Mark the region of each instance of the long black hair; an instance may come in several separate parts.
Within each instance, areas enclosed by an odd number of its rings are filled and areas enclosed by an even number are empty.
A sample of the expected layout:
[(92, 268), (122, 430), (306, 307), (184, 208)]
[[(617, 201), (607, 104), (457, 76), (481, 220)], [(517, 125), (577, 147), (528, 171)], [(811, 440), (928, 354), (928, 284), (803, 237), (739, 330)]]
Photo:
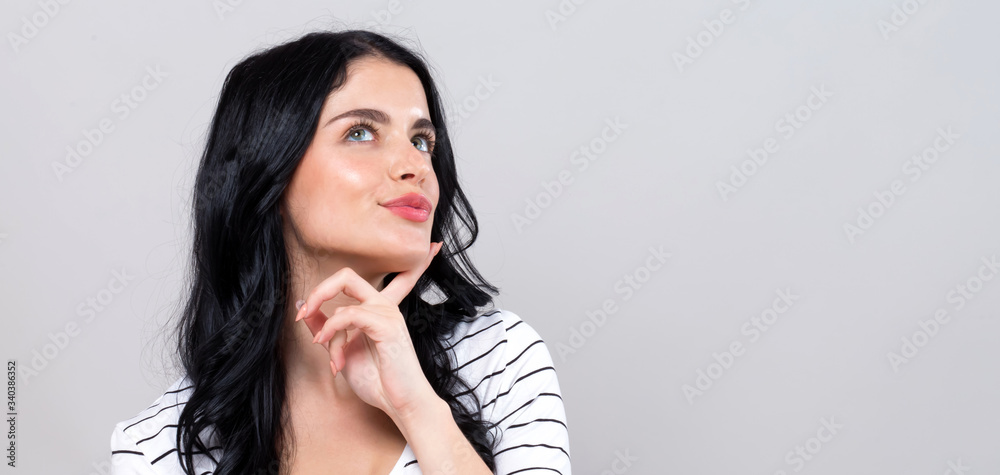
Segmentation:
[[(194, 475), (193, 454), (204, 453), (216, 461), (215, 475), (276, 473), (289, 450), (284, 367), (281, 350), (282, 332), (289, 307), (291, 270), (285, 244), (280, 209), (283, 193), (313, 137), (325, 98), (345, 83), (348, 63), (363, 57), (379, 57), (411, 68), (422, 83), (437, 137), (431, 158), (441, 193), (434, 217), (431, 241), (444, 243), (441, 251), (400, 305), (423, 372), (438, 395), (448, 403), (459, 427), (489, 468), (495, 472), (493, 426), (482, 418), (479, 402), (467, 383), (455, 373), (454, 363), (443, 344), (458, 322), (476, 317), (498, 291), (479, 274), (465, 253), (479, 234), (476, 217), (459, 184), (442, 104), (427, 66), (417, 54), (379, 33), (353, 30), (338, 32), (316, 32), (251, 55), (232, 68), (225, 80), (194, 185), (192, 271), (188, 298), (178, 326), (178, 350), (182, 366), (195, 387), (178, 420), (177, 445), (181, 463), (188, 475)], [(209, 447), (204, 434), (213, 434), (219, 447)], [(437, 295), (433, 305), (421, 297), (429, 292)]]

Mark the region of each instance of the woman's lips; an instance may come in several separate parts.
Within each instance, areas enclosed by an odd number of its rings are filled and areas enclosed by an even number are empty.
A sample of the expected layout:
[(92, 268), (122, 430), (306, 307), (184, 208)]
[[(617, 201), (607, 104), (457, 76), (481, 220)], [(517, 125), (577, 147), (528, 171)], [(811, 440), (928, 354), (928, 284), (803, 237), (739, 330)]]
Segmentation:
[(431, 210), (431, 204), (423, 195), (416, 193), (409, 193), (389, 201), (381, 204), (393, 213), (406, 219), (417, 222), (424, 222), (429, 218)]
[(429, 217), (429, 212), (423, 209), (416, 208), (405, 206), (394, 206), (390, 207), (387, 207), (390, 211), (399, 216), (412, 221), (419, 222), (425, 222)]

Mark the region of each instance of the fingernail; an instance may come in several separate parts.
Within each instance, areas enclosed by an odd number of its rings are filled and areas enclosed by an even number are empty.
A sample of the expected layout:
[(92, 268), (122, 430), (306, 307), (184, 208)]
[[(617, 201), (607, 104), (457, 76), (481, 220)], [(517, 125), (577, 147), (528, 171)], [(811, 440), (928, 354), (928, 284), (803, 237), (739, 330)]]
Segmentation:
[(336, 367), (333, 361), (331, 359), (330, 364), (333, 374), (335, 378), (338, 372)]
[(305, 303), (305, 300), (301, 299), (295, 303), (296, 309), (300, 309), (302, 305), (306, 304)]
[(300, 301), (296, 303), (297, 307), (299, 310), (295, 320), (296, 322), (302, 320), (307, 313), (307, 307), (304, 300), (300, 300)]

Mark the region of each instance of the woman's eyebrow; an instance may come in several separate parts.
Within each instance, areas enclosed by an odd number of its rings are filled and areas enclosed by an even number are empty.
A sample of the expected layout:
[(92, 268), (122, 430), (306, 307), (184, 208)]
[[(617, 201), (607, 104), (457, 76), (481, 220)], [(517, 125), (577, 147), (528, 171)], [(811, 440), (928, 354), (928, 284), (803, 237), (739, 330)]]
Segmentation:
[(420, 118), (415, 121), (412, 127), (414, 129), (421, 129), (426, 130), (432, 132), (436, 132), (436, 129), (433, 124), (429, 119), (425, 118)]
[[(389, 116), (385, 113), (379, 110), (373, 109), (355, 109), (343, 113), (336, 116), (327, 121), (324, 127), (338, 120), (349, 117), (353, 117), (365, 119), (380, 124), (387, 124), (391, 122)], [(412, 128), (417, 129), (426, 129), (430, 131), (436, 131), (436, 129), (431, 121), (426, 118), (420, 118), (415, 121)]]
[(370, 121), (382, 124), (389, 123), (390, 121), (389, 116), (385, 113), (381, 111), (373, 109), (354, 109), (338, 115), (332, 118), (324, 124), (324, 127), (340, 119), (348, 117), (355, 117), (369, 120)]

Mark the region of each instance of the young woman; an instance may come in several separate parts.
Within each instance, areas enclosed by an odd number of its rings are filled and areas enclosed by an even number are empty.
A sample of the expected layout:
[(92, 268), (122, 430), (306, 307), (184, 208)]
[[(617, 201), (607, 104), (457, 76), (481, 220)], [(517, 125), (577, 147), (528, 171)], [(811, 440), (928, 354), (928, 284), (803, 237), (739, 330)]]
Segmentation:
[(546, 345), (529, 325), (507, 310), (486, 310), (497, 290), (483, 279), (465, 254), (478, 232), (476, 217), (459, 185), (442, 105), (427, 67), (417, 55), (382, 35), (363, 31), (313, 33), (251, 56), (234, 67), (225, 81), (195, 182), (193, 268), (190, 292), (179, 326), (178, 350), (186, 373), (146, 410), (116, 426), (111, 440), (113, 473), (172, 474), (456, 474), (571, 473), (566, 419), (557, 377)]

